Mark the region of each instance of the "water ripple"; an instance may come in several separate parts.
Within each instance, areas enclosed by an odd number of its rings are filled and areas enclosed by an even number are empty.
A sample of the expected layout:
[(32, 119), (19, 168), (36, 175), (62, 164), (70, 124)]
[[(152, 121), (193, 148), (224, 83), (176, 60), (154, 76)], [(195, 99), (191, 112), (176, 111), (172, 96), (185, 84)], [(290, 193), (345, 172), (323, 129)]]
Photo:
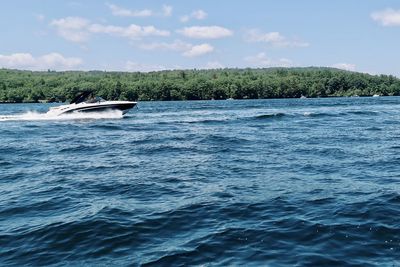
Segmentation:
[(400, 99), (396, 97), (382, 97), (378, 100), (370, 98), (352, 98), (261, 100), (170, 102), (142, 102), (138, 109), (124, 117), (119, 114), (100, 118), (41, 118), (41, 114), (31, 110), (47, 110), (47, 104), (0, 105), (0, 151), (0, 265), (9, 266), (39, 265), (70, 266), (185, 266), (189, 265), (216, 266), (398, 266), (400, 261), (400, 225), (396, 217), (400, 213), (399, 140)]

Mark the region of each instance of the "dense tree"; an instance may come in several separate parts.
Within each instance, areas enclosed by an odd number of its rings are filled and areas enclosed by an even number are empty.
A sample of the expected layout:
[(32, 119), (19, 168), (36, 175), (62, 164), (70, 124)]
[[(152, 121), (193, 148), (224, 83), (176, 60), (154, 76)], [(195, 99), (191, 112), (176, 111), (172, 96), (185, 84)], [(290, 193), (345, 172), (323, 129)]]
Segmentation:
[(144, 73), (136, 72), (131, 73), (94, 71), (84, 72), (77, 71), (61, 72), (38, 72), (0, 69), (0, 102), (36, 102), (42, 100), (64, 101), (70, 100), (82, 90), (94, 90), (96, 94), (110, 100), (189, 100), (234, 98), (239, 99), (274, 98), (297, 98), (303, 95), (309, 97), (350, 96), (354, 95), (365, 96), (376, 94), (385, 95), (400, 95), (400, 79), (390, 75), (372, 75), (329, 68), (283, 68), (249, 69), (188, 70), (176, 70)]

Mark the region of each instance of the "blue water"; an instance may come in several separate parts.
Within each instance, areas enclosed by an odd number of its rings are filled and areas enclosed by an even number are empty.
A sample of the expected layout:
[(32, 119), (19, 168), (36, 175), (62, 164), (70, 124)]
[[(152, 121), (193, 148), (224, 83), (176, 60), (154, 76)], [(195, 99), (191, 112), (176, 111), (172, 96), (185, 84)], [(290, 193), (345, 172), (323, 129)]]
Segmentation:
[(0, 265), (105, 266), (181, 266), (192, 265), (215, 266), (324, 266), (400, 266), (400, 97), (381, 97), (376, 98), (358, 98), (169, 102), (143, 102), (123, 118), (119, 113), (53, 118), (44, 115), (50, 104), (0, 104)]

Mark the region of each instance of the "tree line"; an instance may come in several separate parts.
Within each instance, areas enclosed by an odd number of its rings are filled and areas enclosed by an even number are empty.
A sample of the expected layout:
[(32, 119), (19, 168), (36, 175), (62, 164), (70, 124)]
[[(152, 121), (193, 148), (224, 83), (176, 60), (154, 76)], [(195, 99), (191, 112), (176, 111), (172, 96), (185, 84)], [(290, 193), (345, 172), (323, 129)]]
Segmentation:
[(162, 100), (192, 100), (225, 99), (229, 98), (240, 99), (297, 98), (302, 96), (311, 97), (349, 96), (394, 95), (400, 95), (400, 79), (390, 75), (373, 75), (330, 68), (307, 67), (309, 68), (276, 68), (254, 69), (226, 69), (204, 70), (173, 70), (144, 73), (138, 72), (76, 71), (57, 72), (53, 71), (42, 72), (0, 69), (0, 102), (27, 102), (50, 101), (64, 102), (72, 99), (75, 95), (84, 90), (93, 90), (97, 95), (109, 100), (129, 100), (133, 101)]

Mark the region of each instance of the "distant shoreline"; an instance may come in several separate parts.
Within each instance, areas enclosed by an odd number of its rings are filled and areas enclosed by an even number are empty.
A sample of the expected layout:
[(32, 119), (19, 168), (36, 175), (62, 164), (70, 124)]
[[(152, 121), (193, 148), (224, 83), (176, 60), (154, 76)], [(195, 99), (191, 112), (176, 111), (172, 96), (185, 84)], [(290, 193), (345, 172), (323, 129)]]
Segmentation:
[(306, 68), (276, 68), (254, 69), (225, 69), (203, 70), (178, 70), (151, 72), (147, 73), (131, 72), (72, 71), (68, 72), (38, 72), (0, 69), (0, 103), (16, 103), (65, 102), (70, 100), (83, 90), (89, 90), (94, 91), (96, 95), (108, 100), (153, 101), (202, 100), (247, 99), (275, 99), (298, 98), (302, 97), (311, 98), (365, 96), (377, 95), (382, 96), (400, 95), (400, 79), (390, 75), (373, 75), (323, 67), (308, 67)]
[[(241, 100), (267, 100), (288, 99), (303, 99), (301, 98), (291, 98), (285, 97), (287, 98), (255, 98), (249, 99), (251, 98), (241, 99), (208, 99), (186, 100), (141, 100), (141, 102), (154, 102), (159, 101), (163, 102), (180, 101), (223, 101), (236, 100), (234, 101)], [(361, 96), (337, 96), (315, 97), (306, 97), (306, 99), (318, 99), (339, 98), (371, 98), (375, 96), (373, 95), (365, 95)], [(30, 101), (26, 102), (0, 102), (0, 104), (59, 104), (68, 103), (66, 102), (52, 102), (40, 101), (34, 102), (35, 101), (28, 102)], [(395, 97), (398, 95), (389, 95), (389, 97), (391, 96)], [(378, 97), (386, 97), (384, 96), (378, 95), (380, 96)]]

